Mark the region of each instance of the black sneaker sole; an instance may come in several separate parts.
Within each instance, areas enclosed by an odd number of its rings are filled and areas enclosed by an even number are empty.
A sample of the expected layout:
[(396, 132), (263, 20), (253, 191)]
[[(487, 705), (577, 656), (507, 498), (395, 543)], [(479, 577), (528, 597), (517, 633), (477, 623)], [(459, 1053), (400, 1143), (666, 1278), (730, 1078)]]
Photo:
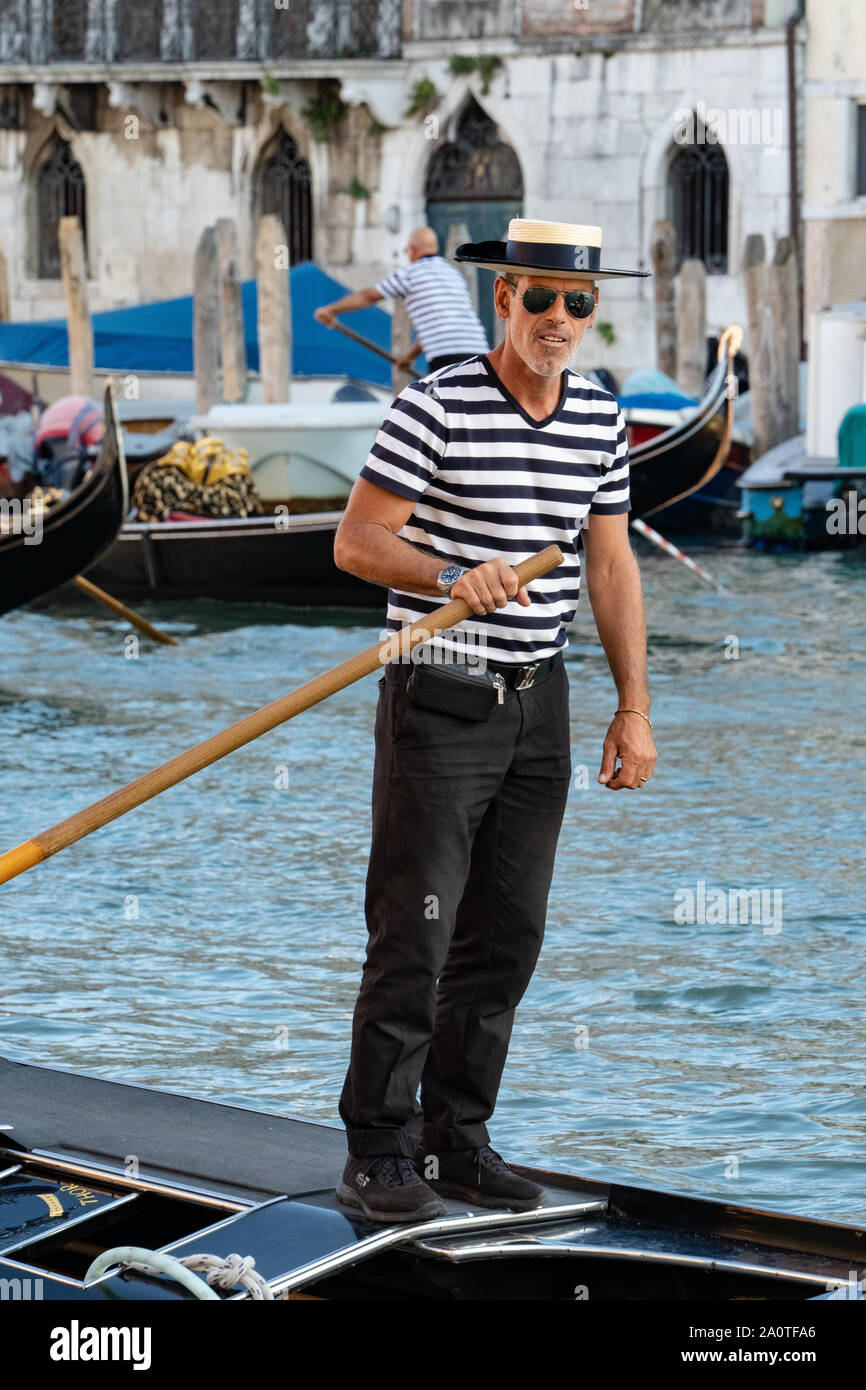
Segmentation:
[(343, 1205), (359, 1210), (369, 1220), (385, 1224), (410, 1223), (427, 1220), (447, 1213), (443, 1202), (436, 1200), (429, 1201), (414, 1210), (408, 1211), (404, 1209), (388, 1212), (369, 1207), (357, 1193), (341, 1182), (336, 1189), (337, 1200)]
[(486, 1208), (520, 1211), (530, 1211), (545, 1205), (546, 1192), (541, 1189), (537, 1198), (519, 1199), (493, 1196), (480, 1192), (477, 1187), (469, 1186), (464, 1187), (437, 1180), (429, 1180), (429, 1185), (440, 1197)]

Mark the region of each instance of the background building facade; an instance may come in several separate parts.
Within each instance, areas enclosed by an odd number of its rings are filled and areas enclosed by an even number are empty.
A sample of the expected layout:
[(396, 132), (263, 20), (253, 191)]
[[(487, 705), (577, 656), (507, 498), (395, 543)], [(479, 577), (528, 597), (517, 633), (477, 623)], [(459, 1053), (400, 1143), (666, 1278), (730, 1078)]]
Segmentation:
[[(795, 0), (615, 0), (603, 6), (569, 0), (285, 0), (152, 0), (9, 0), (0, 13), (0, 218), (13, 318), (37, 318), (63, 312), (54, 221), (64, 212), (79, 212), (85, 227), (94, 309), (189, 293), (193, 253), (202, 230), (222, 215), (237, 219), (243, 261), (251, 275), (257, 220), (264, 211), (282, 214), (293, 260), (310, 257), (352, 288), (375, 281), (399, 262), (411, 227), (428, 219), (444, 238), (465, 228), (473, 239), (501, 235), (513, 214), (603, 224), (607, 262), (650, 268), (653, 227), (660, 217), (674, 219), (679, 256), (703, 259), (708, 271), (708, 330), (746, 320), (741, 263), (744, 237), (761, 231), (771, 256), (776, 238), (799, 231), (800, 192), (805, 176), (810, 266), (835, 247), (841, 268), (835, 279), (812, 269), (809, 294), (834, 294), (846, 274), (857, 229), (838, 195), (856, 157), (856, 64), (864, 72), (865, 20), (833, 30), (849, 66), (838, 80), (825, 74), (837, 61), (822, 17), (842, 0), (823, 0), (805, 22)], [(592, 362), (622, 373), (655, 360), (652, 280), (605, 284)], [(844, 104), (854, 143), (832, 168), (815, 155), (803, 170), (803, 75), (809, 61), (807, 131), (820, 146)], [(489, 300), (489, 278), (480, 273), (481, 305)]]

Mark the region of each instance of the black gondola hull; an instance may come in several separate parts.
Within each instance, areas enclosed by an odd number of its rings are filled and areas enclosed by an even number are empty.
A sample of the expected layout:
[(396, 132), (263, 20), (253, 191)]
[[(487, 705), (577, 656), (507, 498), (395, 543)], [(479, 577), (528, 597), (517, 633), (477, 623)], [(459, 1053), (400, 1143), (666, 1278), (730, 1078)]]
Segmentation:
[(112, 389), (109, 384), (105, 400), (105, 429), (97, 460), (82, 484), (67, 498), (45, 512), (41, 524), (41, 535), (36, 543), (20, 527), (18, 532), (0, 536), (0, 614), (6, 613), (52, 591), (85, 571), (114, 544), (128, 510), (127, 478)]
[(272, 516), (194, 522), (132, 523), (125, 526), (112, 550), (86, 576), (94, 582), (129, 600), (206, 598), (242, 602), (270, 602), (303, 607), (339, 607), (384, 608), (386, 592), (336, 568), (333, 557), (334, 537), (341, 511), (289, 517), (285, 528)]
[(109, 1272), (87, 1287), (82, 1277), (97, 1251), (128, 1245), (148, 1246), (178, 1258), (198, 1253), (251, 1255), (275, 1296), (406, 1299), (519, 1298), (573, 1302), (576, 1286), (590, 1285), (593, 1299), (724, 1298), (806, 1299), (844, 1293), (863, 1277), (866, 1231), (858, 1227), (814, 1220), (624, 1184), (520, 1168), (547, 1187), (547, 1205), (520, 1214), (448, 1201), (446, 1216), (410, 1226), (375, 1225), (337, 1203), (333, 1192), (347, 1154), (343, 1131), (284, 1117), (0, 1058), (0, 1081), (6, 1137), (0, 1134), (0, 1199), (17, 1184), (53, 1183), (93, 1211), (64, 1211), (15, 1230), (14, 1210), (0, 1236), (0, 1279), (41, 1278), (43, 1299), (192, 1297), (178, 1285), (132, 1272)]
[(655, 514), (710, 483), (725, 462), (723, 448), (731, 407), (728, 397), (728, 360), (726, 355), (715, 368), (702, 401), (688, 421), (636, 446), (631, 450), (630, 485), (633, 518), (648, 519), (652, 525)]

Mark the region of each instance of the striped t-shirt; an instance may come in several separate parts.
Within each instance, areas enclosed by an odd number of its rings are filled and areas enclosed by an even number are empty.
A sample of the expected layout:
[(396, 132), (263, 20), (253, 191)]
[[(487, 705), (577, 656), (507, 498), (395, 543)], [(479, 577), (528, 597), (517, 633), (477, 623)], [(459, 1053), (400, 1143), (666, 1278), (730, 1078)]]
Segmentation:
[(489, 350), (486, 334), (473, 306), (466, 283), (461, 273), (439, 255), (425, 256), (396, 271), (375, 286), (381, 294), (390, 298), (404, 298), (407, 310), (428, 361), (439, 356), (465, 353), (466, 357)]
[[(448, 562), (470, 568), (499, 555), (513, 566), (550, 544), (558, 544), (565, 558), (560, 566), (527, 587), (532, 604), (526, 608), (513, 600), (493, 614), (474, 615), (458, 627), (479, 635), (485, 657), (493, 663), (528, 663), (554, 654), (567, 645), (565, 626), (574, 617), (580, 589), (580, 528), (588, 513), (617, 514), (629, 511), (629, 462), (626, 429), (618, 403), (609, 393), (568, 368), (563, 374), (563, 390), (558, 408), (544, 420), (534, 421), (502, 384), (486, 356), (479, 355), (407, 386), (395, 400), (380, 428), (360, 477), (415, 502), (413, 513), (399, 535)], [(388, 627), (392, 630), (432, 612), (445, 600), (391, 589), (388, 596)], [(468, 637), (450, 639), (447, 632), (432, 644), (457, 654)]]

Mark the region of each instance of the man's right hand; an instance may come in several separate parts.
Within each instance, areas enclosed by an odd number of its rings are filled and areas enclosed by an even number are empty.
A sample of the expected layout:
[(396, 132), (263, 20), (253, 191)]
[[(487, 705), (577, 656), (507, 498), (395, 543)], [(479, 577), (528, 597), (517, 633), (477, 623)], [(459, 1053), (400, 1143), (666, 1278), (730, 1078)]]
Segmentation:
[(476, 614), (481, 615), (494, 612), (514, 599), (523, 606), (529, 606), (531, 601), (525, 587), (521, 587), (515, 571), (499, 556), (465, 572), (450, 591), (450, 598), (462, 598), (468, 602)]
[(329, 327), (333, 327), (336, 321), (336, 316), (328, 306), (323, 306), (316, 309), (313, 316), (317, 322)]

